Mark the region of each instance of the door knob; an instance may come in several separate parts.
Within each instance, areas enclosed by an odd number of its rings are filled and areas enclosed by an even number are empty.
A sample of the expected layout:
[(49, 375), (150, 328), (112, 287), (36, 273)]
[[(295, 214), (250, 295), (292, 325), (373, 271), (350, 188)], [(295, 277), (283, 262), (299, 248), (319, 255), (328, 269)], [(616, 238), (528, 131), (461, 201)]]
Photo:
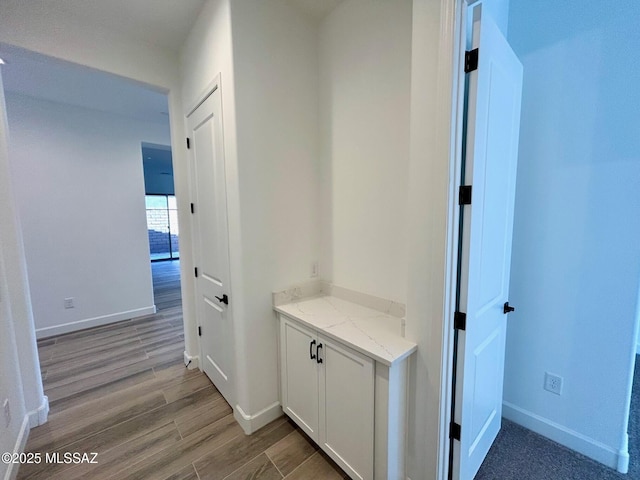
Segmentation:
[(511, 312), (515, 311), (515, 308), (509, 305), (509, 302), (505, 302), (503, 308), (504, 315), (505, 314), (507, 314)]
[(216, 299), (221, 303), (228, 305), (228, 298), (227, 294), (223, 294), (223, 296), (221, 297), (215, 296)]

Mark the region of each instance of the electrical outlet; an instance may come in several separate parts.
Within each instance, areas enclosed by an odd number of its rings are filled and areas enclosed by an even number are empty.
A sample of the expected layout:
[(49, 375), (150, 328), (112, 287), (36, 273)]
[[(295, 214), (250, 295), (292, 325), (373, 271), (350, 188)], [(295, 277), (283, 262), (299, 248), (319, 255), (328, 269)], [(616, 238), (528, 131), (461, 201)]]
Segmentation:
[(311, 277), (317, 277), (318, 275), (318, 262), (316, 261), (312, 263), (311, 268)]
[(10, 408), (9, 399), (5, 399), (3, 406), (4, 415), (5, 421), (5, 427), (9, 427), (9, 426), (11, 422), (11, 413)]
[(64, 298), (64, 307), (65, 309), (69, 309), (74, 308), (74, 297)]
[(561, 395), (562, 393), (563, 378), (557, 375), (545, 371), (544, 389), (554, 394)]

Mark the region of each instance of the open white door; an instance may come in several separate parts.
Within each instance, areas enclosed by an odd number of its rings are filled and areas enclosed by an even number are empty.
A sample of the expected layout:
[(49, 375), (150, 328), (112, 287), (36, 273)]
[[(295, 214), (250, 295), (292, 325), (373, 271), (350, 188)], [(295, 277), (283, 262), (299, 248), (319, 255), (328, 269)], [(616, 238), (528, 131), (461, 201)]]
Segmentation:
[(196, 312), (200, 335), (202, 369), (229, 403), (234, 406), (233, 361), (233, 334), (230, 305), (230, 285), (225, 166), (222, 123), (221, 95), (219, 85), (188, 117), (189, 147), (192, 153), (193, 188), (195, 192), (194, 219), (194, 233), (196, 300)]
[(497, 435), (501, 426), (505, 341), (509, 285), (522, 80), (522, 65), (491, 18), (482, 14), (482, 4), (473, 7), (473, 32), (472, 49), (478, 49), (478, 68), (468, 73), (467, 130), (463, 185), (471, 185), (471, 203), (463, 207), (459, 310), (466, 313), (466, 325), (458, 333), (456, 397), (454, 421), (459, 427), (459, 440), (453, 443), (453, 478), (467, 480), (474, 477)]

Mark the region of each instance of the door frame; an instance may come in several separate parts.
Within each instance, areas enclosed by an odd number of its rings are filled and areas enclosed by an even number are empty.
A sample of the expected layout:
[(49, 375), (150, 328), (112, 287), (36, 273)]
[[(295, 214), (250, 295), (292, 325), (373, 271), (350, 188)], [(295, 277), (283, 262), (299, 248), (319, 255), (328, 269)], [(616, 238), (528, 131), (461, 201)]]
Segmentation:
[(458, 260), (462, 245), (459, 237), (461, 217), (458, 195), (462, 174), (465, 131), (464, 126), (465, 89), (466, 75), (464, 71), (465, 52), (467, 48), (468, 34), (466, 26), (468, 8), (482, 0), (457, 0), (450, 2), (443, 0), (441, 4), (441, 17), (440, 21), (441, 39), (438, 79), (441, 90), (448, 81), (452, 89), (439, 92), (449, 94), (440, 96), (438, 114), (440, 120), (449, 122), (448, 152), (449, 156), (449, 182), (447, 234), (445, 259), (446, 263), (442, 325), (442, 338), (440, 361), (438, 459), (437, 480), (447, 480), (452, 473), (450, 427), (453, 417), (453, 387), (455, 379), (455, 368), (454, 347), (457, 336), (454, 327), (454, 318), (458, 286)]
[[(464, 70), (465, 55), (472, 33), (467, 29), (468, 11), (472, 6), (482, 2), (482, 0), (455, 0), (450, 3), (445, 0), (441, 1), (441, 16), (440, 20), (441, 40), (438, 79), (440, 88), (444, 89), (442, 82), (450, 82), (451, 91), (440, 91), (451, 95), (439, 100), (438, 119), (449, 122), (449, 192), (446, 252), (445, 294), (442, 323), (442, 336), (440, 368), (438, 457), (437, 480), (448, 480), (452, 474), (452, 462), (451, 448), (454, 442), (450, 438), (450, 426), (453, 419), (455, 370), (454, 346), (457, 336), (454, 326), (454, 317), (458, 288), (458, 260), (462, 246), (459, 234), (461, 226), (460, 209), (458, 203), (458, 193), (461, 183), (465, 134), (464, 119), (466, 74)], [(448, 102), (449, 110), (445, 107)]]

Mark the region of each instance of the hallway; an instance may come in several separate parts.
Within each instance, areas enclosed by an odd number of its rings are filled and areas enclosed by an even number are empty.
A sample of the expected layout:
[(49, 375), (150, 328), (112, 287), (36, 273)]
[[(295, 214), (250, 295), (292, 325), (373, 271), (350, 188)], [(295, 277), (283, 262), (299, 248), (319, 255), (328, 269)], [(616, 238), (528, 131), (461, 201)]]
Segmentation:
[(38, 341), (45, 392), (49, 397), (51, 409), (48, 423), (31, 430), (25, 452), (40, 452), (44, 460), (46, 453), (97, 453), (97, 464), (40, 463), (20, 466), (18, 479), (167, 479), (191, 480), (256, 478), (267, 479), (310, 479), (327, 480), (344, 478), (342, 472), (329, 460), (284, 416), (250, 436), (246, 436), (233, 417), (232, 410), (206, 376), (198, 370), (187, 370), (183, 363), (183, 327), (181, 306), (163, 309), (161, 313)]
[(154, 299), (157, 310), (158, 311), (182, 306), (180, 275), (180, 260), (170, 260), (166, 261), (151, 262), (153, 283)]

